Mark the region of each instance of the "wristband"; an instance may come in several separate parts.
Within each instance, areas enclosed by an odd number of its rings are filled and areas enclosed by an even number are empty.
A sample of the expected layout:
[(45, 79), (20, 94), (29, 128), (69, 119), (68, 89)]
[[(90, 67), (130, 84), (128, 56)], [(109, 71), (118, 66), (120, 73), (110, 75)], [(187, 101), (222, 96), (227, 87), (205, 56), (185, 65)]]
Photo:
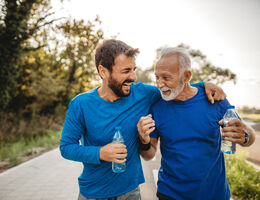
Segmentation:
[(248, 135), (248, 133), (246, 132), (244, 133), (245, 139), (243, 144), (247, 144), (249, 140)]
[(150, 141), (148, 144), (143, 144), (141, 141), (140, 145), (140, 149), (144, 151), (146, 151), (150, 149), (151, 145)]

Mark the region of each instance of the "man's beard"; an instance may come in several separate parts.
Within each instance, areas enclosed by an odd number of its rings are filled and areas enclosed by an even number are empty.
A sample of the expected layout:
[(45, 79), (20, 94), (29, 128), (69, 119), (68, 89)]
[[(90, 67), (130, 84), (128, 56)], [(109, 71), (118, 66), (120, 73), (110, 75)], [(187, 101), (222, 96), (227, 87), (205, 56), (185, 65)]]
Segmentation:
[[(166, 87), (166, 86), (160, 89), (161, 95), (164, 100), (167, 101), (173, 100), (183, 91), (185, 83), (184, 85), (183, 75), (182, 78), (181, 76), (178, 84), (176, 88), (174, 89)], [(164, 96), (163, 91), (168, 91), (169, 89), (170, 93), (169, 95), (165, 95)]]
[(119, 83), (119, 82), (112, 78), (112, 76), (111, 76), (108, 82), (108, 85), (110, 89), (114, 92), (116, 96), (121, 97), (125, 97), (130, 95), (130, 91), (131, 87), (130, 85), (129, 91), (128, 93), (124, 93), (122, 88), (124, 83), (130, 83), (134, 82), (134, 80), (132, 80), (128, 79), (123, 82), (123, 83)]

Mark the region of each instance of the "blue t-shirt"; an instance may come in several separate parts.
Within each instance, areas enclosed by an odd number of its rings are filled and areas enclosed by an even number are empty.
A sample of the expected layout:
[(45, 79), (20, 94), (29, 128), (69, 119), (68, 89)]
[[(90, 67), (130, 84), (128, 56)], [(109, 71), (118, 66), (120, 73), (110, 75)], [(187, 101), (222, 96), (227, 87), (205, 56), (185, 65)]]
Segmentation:
[(161, 167), (158, 174), (158, 192), (178, 200), (221, 200), (230, 200), (230, 192), (225, 172), (225, 166), (223, 153), (221, 151), (221, 136), (218, 122), (222, 119), (225, 112), (229, 104), (227, 100), (220, 101), (210, 104), (203, 89), (199, 88), (197, 94), (193, 97), (185, 101), (169, 101), (161, 100), (152, 106), (151, 112), (157, 128), (149, 136), (156, 138), (160, 137), (160, 148), (162, 156), (161, 163)]
[[(82, 173), (78, 179), (80, 188), (80, 193), (87, 198), (105, 198), (114, 197), (128, 192), (134, 189), (140, 184), (144, 182), (144, 178), (138, 151), (138, 139), (137, 124), (140, 117), (147, 115), (151, 105), (160, 99), (160, 91), (154, 86), (139, 83), (131, 85), (131, 92), (128, 97), (124, 97), (114, 102), (106, 101), (99, 96), (97, 92), (97, 88), (77, 96), (70, 102), (68, 111), (66, 117), (61, 139), (60, 149), (61, 153), (64, 158), (76, 161), (83, 162), (84, 168)], [(128, 153), (126, 164), (126, 171), (118, 174), (112, 172), (112, 166), (111, 162), (99, 161), (99, 151), (102, 146), (112, 142), (116, 126), (122, 126), (121, 132), (123, 136)], [(84, 138), (84, 145), (78, 145), (82, 135)]]

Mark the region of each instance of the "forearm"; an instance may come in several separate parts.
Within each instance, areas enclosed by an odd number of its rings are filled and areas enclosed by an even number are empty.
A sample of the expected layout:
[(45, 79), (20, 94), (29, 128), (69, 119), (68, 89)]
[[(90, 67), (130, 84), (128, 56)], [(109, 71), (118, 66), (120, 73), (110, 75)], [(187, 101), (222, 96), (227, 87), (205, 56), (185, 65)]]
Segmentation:
[(152, 146), (149, 150), (145, 151), (141, 150), (140, 148), (139, 153), (141, 155), (143, 159), (147, 161), (152, 159), (155, 155), (156, 151)]
[(246, 147), (252, 145), (254, 143), (255, 139), (255, 132), (253, 128), (251, 126), (247, 125), (245, 127), (245, 131), (247, 132), (248, 136), (248, 141), (246, 144), (242, 144), (240, 145)]
[(60, 149), (61, 155), (65, 158), (69, 160), (71, 160), (81, 162), (92, 164), (100, 164), (99, 153), (101, 146), (80, 146), (82, 145), (72, 143), (72, 144), (61, 142)]
[(151, 144), (149, 149), (148, 150), (144, 150), (141, 148), (139, 148), (139, 153), (142, 157), (143, 158), (145, 159), (143, 160), (147, 160), (147, 161), (152, 159), (155, 155), (157, 150), (157, 146), (158, 140), (159, 139), (151, 138), (151, 142), (150, 142)]

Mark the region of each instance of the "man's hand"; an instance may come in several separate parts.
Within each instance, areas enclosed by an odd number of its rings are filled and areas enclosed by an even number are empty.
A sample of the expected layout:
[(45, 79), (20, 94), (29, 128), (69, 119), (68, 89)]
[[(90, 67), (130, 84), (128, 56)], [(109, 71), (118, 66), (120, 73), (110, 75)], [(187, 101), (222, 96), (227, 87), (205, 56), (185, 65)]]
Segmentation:
[(223, 88), (221, 88), (214, 84), (209, 82), (205, 82), (207, 83), (204, 83), (205, 91), (208, 98), (208, 99), (213, 105), (214, 101), (218, 101), (223, 100), (226, 98), (226, 95), (222, 89)]
[[(243, 145), (245, 141), (245, 138), (246, 126), (243, 122), (238, 119), (231, 119), (223, 129), (222, 127), (222, 136), (225, 140), (229, 141)], [(220, 120), (219, 123), (219, 125), (223, 125), (223, 120)]]
[(116, 143), (110, 143), (100, 148), (99, 156), (100, 160), (108, 161), (109, 162), (113, 162), (121, 164), (125, 162), (126, 161), (127, 151), (126, 146), (124, 144)]
[(152, 120), (152, 115), (150, 114), (148, 115), (140, 118), (138, 123), (137, 126), (139, 134), (139, 137), (142, 143), (144, 144), (148, 144), (150, 142), (150, 138), (149, 134), (155, 129), (155, 123), (153, 119)]

